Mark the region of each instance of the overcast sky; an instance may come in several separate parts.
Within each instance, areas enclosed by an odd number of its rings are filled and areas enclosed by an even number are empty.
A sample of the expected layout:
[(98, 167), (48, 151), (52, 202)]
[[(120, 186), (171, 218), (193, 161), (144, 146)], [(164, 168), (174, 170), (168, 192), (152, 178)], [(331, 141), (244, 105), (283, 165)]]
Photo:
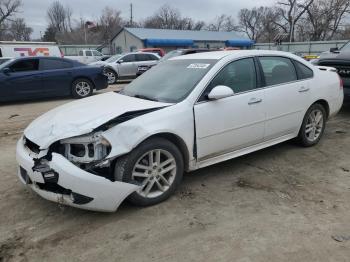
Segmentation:
[[(81, 17), (88, 19), (95, 20), (99, 17), (102, 9), (106, 6), (112, 7), (121, 11), (124, 18), (129, 18), (130, 14), (130, 3), (133, 2), (134, 16), (135, 21), (140, 21), (151, 15), (162, 5), (167, 3), (172, 6), (177, 8), (181, 11), (182, 15), (191, 17), (197, 20), (203, 20), (209, 23), (216, 16), (224, 13), (236, 16), (238, 12), (241, 8), (250, 8), (255, 6), (270, 5), (276, 1), (274, 0), (172, 0), (174, 1), (166, 0), (60, 0), (60, 2), (71, 7), (73, 11), (73, 18), (78, 19)], [(23, 0), (23, 5), (21, 9), (21, 13), (17, 16), (25, 18), (27, 24), (35, 30), (31, 38), (40, 38), (40, 31), (43, 34), (47, 25), (46, 16), (46, 10), (54, 0)]]

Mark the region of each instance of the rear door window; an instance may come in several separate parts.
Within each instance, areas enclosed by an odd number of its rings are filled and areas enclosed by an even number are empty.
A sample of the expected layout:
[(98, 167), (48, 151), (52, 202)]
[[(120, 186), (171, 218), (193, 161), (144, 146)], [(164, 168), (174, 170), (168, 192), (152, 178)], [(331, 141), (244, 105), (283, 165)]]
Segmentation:
[(37, 59), (25, 59), (27, 60), (22, 60), (17, 62), (10, 66), (10, 70), (13, 72), (21, 72), (38, 71), (39, 69), (39, 60)]
[(149, 60), (154, 61), (154, 60), (158, 60), (160, 59), (156, 56), (152, 54), (148, 54), (147, 57), (148, 55)]
[(92, 52), (90, 51), (86, 51), (86, 56), (92, 56)]
[(295, 68), (292, 62), (289, 58), (281, 57), (259, 57), (259, 61), (260, 61), (265, 79), (266, 86), (269, 86), (281, 84), (295, 81), (298, 79), (297, 76)]
[(72, 66), (70, 62), (64, 60), (48, 59), (41, 59), (40, 62), (40, 70), (53, 70), (62, 69), (71, 68)]
[(146, 61), (150, 60), (148, 54), (138, 54), (136, 55), (137, 61)]

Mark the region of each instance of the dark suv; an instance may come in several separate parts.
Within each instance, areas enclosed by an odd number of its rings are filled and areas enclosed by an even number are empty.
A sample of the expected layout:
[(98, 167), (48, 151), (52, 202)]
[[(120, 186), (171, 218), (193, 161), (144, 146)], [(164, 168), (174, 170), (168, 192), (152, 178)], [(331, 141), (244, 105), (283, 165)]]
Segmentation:
[(331, 48), (329, 52), (322, 53), (320, 57), (317, 61), (314, 62), (315, 65), (323, 66), (327, 66), (336, 68), (338, 73), (341, 77), (343, 79), (344, 85), (344, 100), (348, 102), (350, 101), (350, 40), (349, 42), (345, 44), (342, 48), (338, 49), (339, 48)]

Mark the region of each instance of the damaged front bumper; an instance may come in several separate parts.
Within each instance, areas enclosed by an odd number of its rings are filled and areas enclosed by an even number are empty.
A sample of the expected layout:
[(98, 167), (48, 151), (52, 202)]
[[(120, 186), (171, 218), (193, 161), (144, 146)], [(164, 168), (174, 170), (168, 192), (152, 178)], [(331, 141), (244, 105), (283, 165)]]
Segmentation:
[(98, 211), (112, 212), (116, 211), (125, 198), (138, 189), (139, 186), (132, 184), (116, 181), (114, 182), (103, 177), (92, 174), (81, 169), (73, 164), (60, 154), (52, 153), (51, 161), (47, 161), (46, 167), (37, 167), (36, 154), (25, 146), (22, 138), (17, 142), (16, 157), (19, 166), (18, 171), (18, 175), (23, 184), (29, 187), (43, 198), (62, 204), (84, 209)]

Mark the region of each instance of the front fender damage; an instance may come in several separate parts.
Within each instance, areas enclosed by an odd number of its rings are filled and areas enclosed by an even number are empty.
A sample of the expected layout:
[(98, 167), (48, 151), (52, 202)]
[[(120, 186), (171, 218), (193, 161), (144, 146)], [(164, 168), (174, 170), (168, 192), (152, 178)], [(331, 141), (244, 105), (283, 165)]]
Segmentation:
[[(53, 152), (50, 167), (57, 172), (59, 176), (57, 184), (64, 188), (69, 188), (71, 191), (81, 195), (87, 196), (94, 199), (84, 207), (83, 205), (72, 204), (78, 207), (92, 210), (105, 211), (116, 211), (119, 206), (128, 196), (139, 188), (139, 186), (118, 181), (112, 182), (106, 178), (89, 173), (81, 169), (70, 162), (60, 155)], [(63, 204), (67, 204), (71, 205), (71, 199), (69, 202)]]
[(59, 203), (83, 209), (99, 211), (112, 212), (116, 211), (120, 204), (132, 193), (138, 190), (139, 186), (118, 181), (112, 181), (104, 177), (85, 171), (72, 163), (60, 154), (56, 153), (52, 153), (51, 159), (43, 163), (32, 158), (23, 144), (23, 141), (19, 141), (17, 145), (17, 161), (19, 165), (18, 175), (21, 181), (45, 199)]

